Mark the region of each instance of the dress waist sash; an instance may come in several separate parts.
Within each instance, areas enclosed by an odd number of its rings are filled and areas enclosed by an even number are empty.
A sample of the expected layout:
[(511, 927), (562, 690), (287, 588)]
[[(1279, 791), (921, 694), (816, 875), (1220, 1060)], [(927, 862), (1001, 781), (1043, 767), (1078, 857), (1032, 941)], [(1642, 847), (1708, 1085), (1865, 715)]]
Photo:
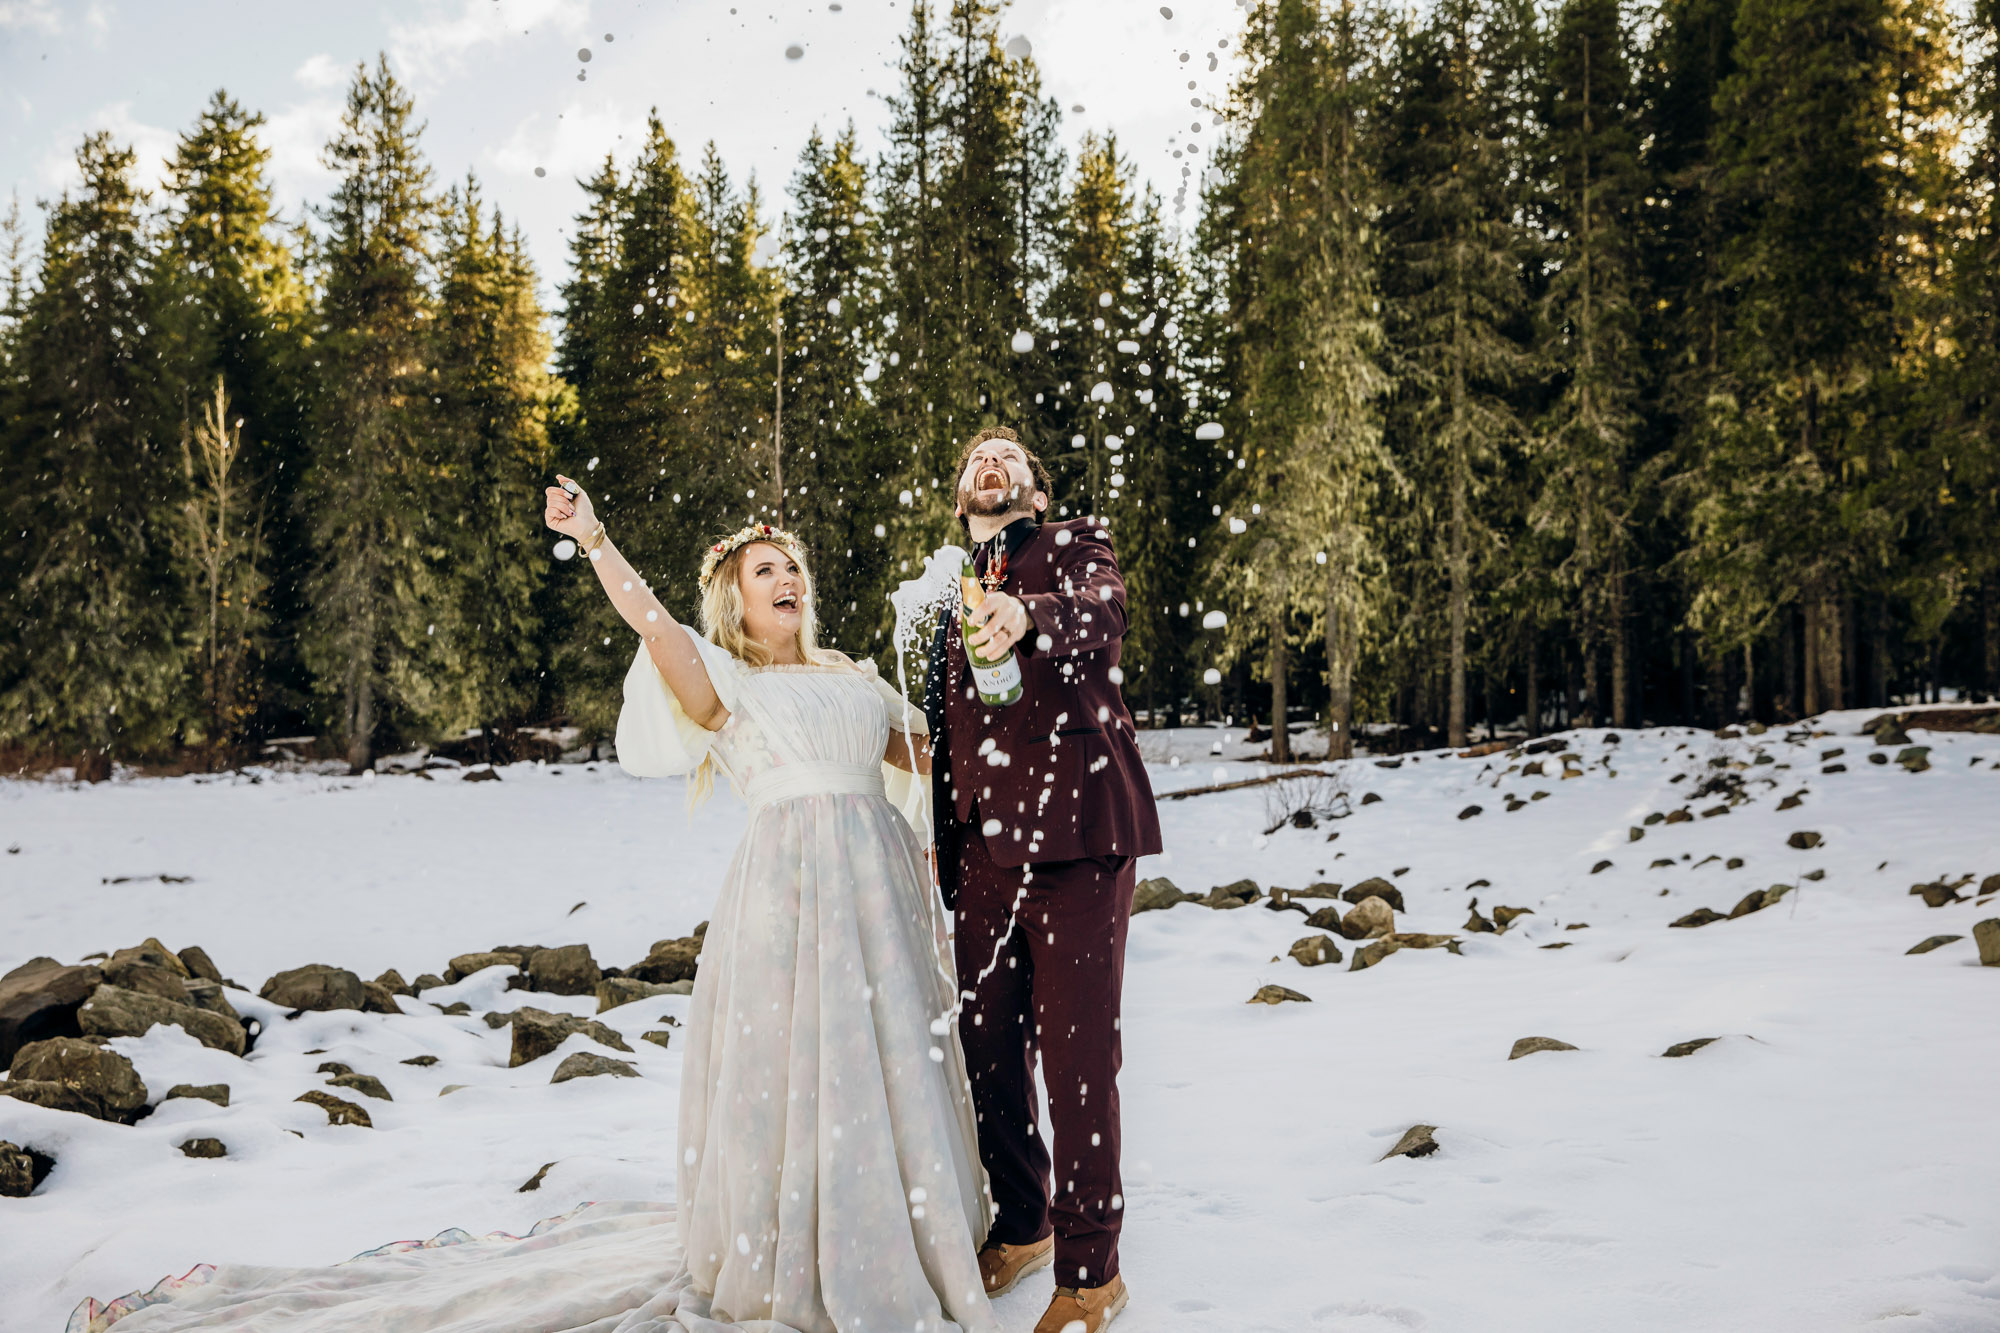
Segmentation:
[(756, 775), (746, 785), (744, 797), (753, 812), (767, 805), (794, 798), (828, 795), (886, 795), (881, 765), (830, 761), (811, 761), (777, 766)]

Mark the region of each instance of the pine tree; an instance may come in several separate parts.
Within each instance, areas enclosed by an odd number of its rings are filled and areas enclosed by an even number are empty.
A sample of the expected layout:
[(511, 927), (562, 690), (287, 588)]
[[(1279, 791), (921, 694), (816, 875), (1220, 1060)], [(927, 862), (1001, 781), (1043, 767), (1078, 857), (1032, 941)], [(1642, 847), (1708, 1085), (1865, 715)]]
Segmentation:
[(451, 618), (436, 637), (447, 662), (454, 722), (478, 725), (488, 760), (495, 758), (495, 733), (516, 723), (535, 698), (538, 661), (536, 599), (547, 569), (537, 499), (546, 479), (549, 454), (545, 419), (552, 391), (546, 368), (551, 354), (535, 289), (535, 275), (519, 236), (506, 234), (498, 210), (485, 217), (474, 179), (448, 204), (433, 349), (436, 464), (449, 499), (436, 540), (444, 550), (442, 596)]
[(257, 703), (259, 662), (269, 645), (267, 508), (245, 464), (244, 420), (228, 397), (225, 378), (219, 375), (197, 421), (181, 429), (181, 462), (185, 496), (176, 538), (194, 611), (195, 647), (192, 664), (201, 705), (199, 725), (188, 726), (186, 740), (223, 749), (239, 736)]
[(1605, 693), (1597, 674), (1606, 651), (1611, 659), (1610, 711), (1616, 726), (1632, 725), (1634, 694), (1627, 590), (1631, 561), (1632, 467), (1643, 377), (1638, 322), (1643, 295), (1638, 213), (1648, 185), (1638, 159), (1640, 132), (1619, 0), (1568, 0), (1555, 19), (1547, 73), (1544, 161), (1549, 180), (1542, 211), (1555, 273), (1544, 298), (1545, 364), (1558, 378), (1557, 395), (1537, 435), (1534, 526), (1562, 544), (1555, 571), (1566, 593), (1584, 665), (1586, 706), (1593, 722)]
[(2000, 551), (1989, 537), (2000, 525), (2000, 0), (1975, 0), (1967, 42), (1978, 54), (1967, 76), (1967, 151), (1963, 179), (1969, 214), (1951, 259), (1953, 359), (1949, 432), (1956, 476), (1952, 494), (1959, 499), (1954, 545), (1966, 555), (1970, 583), (1977, 588), (1978, 605), (1973, 677), (1988, 698), (2000, 698)]
[(309, 471), (298, 497), (316, 558), (305, 587), (310, 608), (303, 651), (354, 772), (372, 768), (379, 736), (418, 730), (441, 711), (443, 682), (433, 677), (430, 639), (446, 599), (431, 527), (450, 495), (436, 476), (425, 441), (432, 424), (426, 335), (436, 307), (427, 285), (435, 210), (429, 169), (421, 157), (411, 101), (383, 57), (372, 72), (362, 65), (350, 87), (340, 129), (325, 151), (326, 163), (341, 176), (322, 218), (328, 230), (319, 256), (326, 274), (316, 361), (320, 377), (311, 426)]
[(161, 395), (162, 357), (145, 196), (133, 182), (134, 154), (101, 133), (87, 137), (76, 155), (81, 182), (50, 207), (35, 290), (22, 304), (17, 409), (11, 414), (4, 454), (17, 480), (4, 504), (12, 538), (1, 574), (10, 592), (9, 626), (0, 640), (0, 739), (83, 756), (82, 772), (108, 777), (111, 756), (155, 752), (177, 739), (186, 717), (185, 671), (188, 647), (176, 610), (183, 605), (171, 547), (182, 483)]

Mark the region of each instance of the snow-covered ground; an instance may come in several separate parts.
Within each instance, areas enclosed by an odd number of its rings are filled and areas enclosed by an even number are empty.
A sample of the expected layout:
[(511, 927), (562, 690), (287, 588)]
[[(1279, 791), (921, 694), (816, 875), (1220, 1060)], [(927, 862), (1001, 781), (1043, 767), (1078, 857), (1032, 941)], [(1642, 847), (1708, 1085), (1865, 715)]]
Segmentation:
[[(1461, 953), (1407, 949), (1364, 971), (1299, 965), (1285, 951), (1308, 930), (1296, 913), (1183, 905), (1134, 918), (1124, 1024), (1130, 1330), (1673, 1330), (1993, 1329), (2000, 1326), (2000, 968), (1978, 967), (1970, 927), (2000, 904), (1926, 907), (1911, 883), (2000, 873), (2000, 737), (1916, 732), (1930, 771), (1871, 764), (1855, 713), (1733, 741), (1676, 729), (1569, 734), (1582, 776), (1519, 774), (1506, 753), (1468, 760), (1436, 753), (1328, 766), (1333, 778), (1162, 801), (1168, 852), (1142, 868), (1198, 893), (1248, 875), (1267, 888), (1389, 876), (1408, 902), (1397, 930), (1462, 934), (1470, 901), (1534, 909), (1504, 935), (1464, 935)], [(547, 1082), (560, 1053), (515, 1070), (480, 1013), (525, 1002), (586, 1014), (593, 1001), (503, 993), (498, 971), (424, 998), (468, 1000), (471, 1015), (325, 1013), (287, 1022), (253, 993), (270, 973), (313, 961), (412, 977), (493, 945), (589, 943), (600, 963), (626, 965), (703, 919), (744, 818), (727, 794), (688, 819), (680, 781), (639, 782), (601, 764), (505, 768), (500, 782), (286, 773), (71, 784), (0, 782), (0, 972), (42, 953), (67, 962), (157, 936), (173, 948), (199, 943), (244, 988), (229, 999), (268, 1025), (247, 1062), (202, 1048), (174, 1028), (119, 1041), (156, 1099), (173, 1083), (229, 1083), (230, 1108), (179, 1098), (128, 1128), (0, 1098), (0, 1139), (37, 1146), (60, 1163), (34, 1198), (0, 1200), (0, 1329), (55, 1333), (82, 1297), (111, 1298), (208, 1260), (310, 1265), (453, 1227), (518, 1232), (585, 1199), (671, 1198), (679, 1054), (635, 1039), (688, 1001), (671, 996), (602, 1015), (627, 1035), (643, 1078)], [(1239, 741), (1192, 729), (1146, 738), (1161, 792), (1255, 775)], [(328, 1059), (382, 1079), (394, 1101), (365, 1100), (376, 1127), (335, 1127), (298, 1096)], [(1778, 883), (1797, 886), (1773, 908), (1692, 930), (1667, 923)], [(1009, 1330), (1029, 1329), (1049, 1294), (1046, 1272), (999, 1303)], [(1377, 1160), (1415, 1123), (1437, 1126), (1435, 1155)], [(1733, 773), (1748, 798), (1720, 815), (1693, 787)], [(1265, 832), (1303, 798), (1345, 816)], [(197, 1135), (223, 1139), (226, 1159), (189, 1160), (174, 1145)], [(1581, 1049), (1506, 1058), (1523, 1036), (1555, 1037)], [(1306, 994), (1312, 1003), (1246, 1004), (1269, 982)], [(1904, 951), (1935, 933), (1968, 937), (1917, 957)], [(1720, 1037), (1688, 1058), (1661, 1058), (1670, 1043)], [(1823, 836), (1812, 851), (1786, 845), (1802, 829)], [(1643, 822), (1688, 806), (1691, 822)], [(554, 1161), (537, 1192), (516, 1189)]]

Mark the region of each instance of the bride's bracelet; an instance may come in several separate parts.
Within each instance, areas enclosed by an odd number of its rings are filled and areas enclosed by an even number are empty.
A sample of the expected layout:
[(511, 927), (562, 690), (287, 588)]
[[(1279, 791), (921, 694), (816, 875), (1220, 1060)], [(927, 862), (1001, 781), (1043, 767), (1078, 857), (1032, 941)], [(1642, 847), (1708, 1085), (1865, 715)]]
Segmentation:
[(592, 531), (580, 544), (586, 554), (594, 554), (606, 539), (607, 534), (604, 523), (600, 520)]

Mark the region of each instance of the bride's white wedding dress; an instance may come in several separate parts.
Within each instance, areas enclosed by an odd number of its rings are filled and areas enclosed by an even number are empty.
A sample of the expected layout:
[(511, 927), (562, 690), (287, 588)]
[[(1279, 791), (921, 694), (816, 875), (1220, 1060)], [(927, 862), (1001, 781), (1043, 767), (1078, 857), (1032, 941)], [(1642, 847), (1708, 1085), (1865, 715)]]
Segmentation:
[(678, 1204), (587, 1204), (521, 1238), (449, 1235), (427, 1245), (397, 1245), (324, 1269), (207, 1268), (118, 1305), (82, 1310), (72, 1328), (118, 1327), (118, 1333), (235, 1329), (293, 1333), (712, 1333), (734, 1328), (774, 1333), (990, 1333), (997, 1328), (976, 1268), (989, 1217), (963, 1058), (949, 1014), (956, 992), (943, 914), (924, 869), (922, 845), (897, 801), (921, 824), (926, 784), (882, 763), (891, 729), (921, 734), (924, 720), (871, 666), (753, 668), (698, 637), (696, 643), (730, 720), (712, 734), (685, 717), (642, 647), (629, 673), (617, 740), (621, 764), (644, 776), (688, 773), (711, 753), (753, 810), (712, 916), (694, 991), (683, 1071), (678, 1148)]

